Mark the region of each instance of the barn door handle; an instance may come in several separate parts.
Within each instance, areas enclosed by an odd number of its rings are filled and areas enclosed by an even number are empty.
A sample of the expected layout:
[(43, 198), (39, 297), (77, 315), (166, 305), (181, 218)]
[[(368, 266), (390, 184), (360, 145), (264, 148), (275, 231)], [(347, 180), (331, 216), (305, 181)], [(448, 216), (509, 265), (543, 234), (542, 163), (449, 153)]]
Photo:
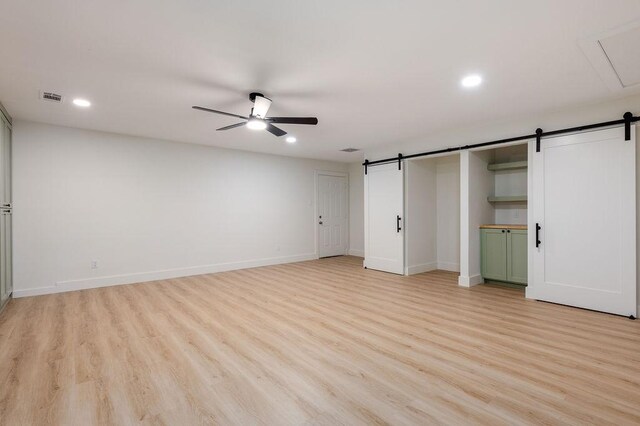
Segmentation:
[(398, 214), (397, 216), (396, 222), (397, 228), (397, 233), (400, 233), (401, 229), (402, 229), (400, 225), (401, 218)]
[(536, 248), (538, 248), (541, 243), (540, 239), (539, 238), (539, 232), (541, 229), (541, 228), (539, 224), (540, 223), (536, 223)]

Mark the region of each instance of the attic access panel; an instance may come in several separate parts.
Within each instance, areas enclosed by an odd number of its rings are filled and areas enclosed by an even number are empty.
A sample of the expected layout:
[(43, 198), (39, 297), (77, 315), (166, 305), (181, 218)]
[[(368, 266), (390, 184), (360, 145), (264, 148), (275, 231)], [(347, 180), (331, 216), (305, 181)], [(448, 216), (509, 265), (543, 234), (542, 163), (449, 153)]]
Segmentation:
[(623, 87), (629, 87), (640, 84), (640, 27), (601, 39), (600, 44), (604, 52), (608, 58)]
[(608, 87), (613, 91), (619, 91), (634, 88), (640, 88), (640, 42), (640, 20), (608, 32), (602, 33), (581, 41), (580, 46), (590, 61), (592, 65)]

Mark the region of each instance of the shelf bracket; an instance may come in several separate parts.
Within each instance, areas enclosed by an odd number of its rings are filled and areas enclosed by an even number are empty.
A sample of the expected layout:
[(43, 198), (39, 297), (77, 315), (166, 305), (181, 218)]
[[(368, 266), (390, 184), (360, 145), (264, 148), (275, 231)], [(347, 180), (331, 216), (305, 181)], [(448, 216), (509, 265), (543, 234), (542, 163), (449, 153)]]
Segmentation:
[(367, 159), (365, 159), (364, 164), (364, 173), (366, 176), (368, 172), (368, 168), (369, 160)]
[(631, 123), (633, 116), (634, 115), (630, 112), (626, 112), (623, 116), (625, 123), (625, 141), (630, 141), (631, 139)]
[(402, 170), (402, 162), (403, 156), (400, 152), (398, 155), (398, 170)]
[(540, 152), (541, 146), (541, 138), (543, 131), (541, 128), (537, 128), (535, 134), (536, 132), (536, 152)]

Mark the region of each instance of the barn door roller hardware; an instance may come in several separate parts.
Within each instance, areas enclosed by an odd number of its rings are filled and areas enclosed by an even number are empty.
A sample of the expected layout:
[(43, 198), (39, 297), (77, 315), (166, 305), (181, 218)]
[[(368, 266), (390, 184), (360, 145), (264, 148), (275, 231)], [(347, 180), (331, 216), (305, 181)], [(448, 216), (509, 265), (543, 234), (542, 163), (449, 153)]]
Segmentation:
[(631, 123), (633, 119), (633, 114), (630, 112), (626, 112), (623, 117), (624, 117), (625, 127), (625, 141), (630, 141), (631, 137)]
[(631, 125), (636, 122), (640, 121), (640, 117), (634, 115), (630, 112), (626, 112), (622, 119), (562, 129), (546, 132), (539, 128), (532, 134), (493, 141), (442, 149), (403, 156), (402, 153), (395, 157), (372, 161), (366, 160), (362, 164), (365, 168), (365, 174), (367, 174), (368, 168), (372, 166), (391, 163), (397, 161), (400, 170), (402, 160), (407, 159), (435, 155), (444, 153), (460, 151), (489, 146), (527, 140), (536, 139), (536, 151), (540, 152), (541, 139), (544, 137), (549, 137), (563, 134), (580, 132), (594, 129), (624, 125), (625, 127), (625, 140), (631, 140)]
[(536, 152), (540, 152), (541, 144), (541, 139), (543, 132), (544, 131), (540, 128), (539, 128), (537, 129), (536, 130)]

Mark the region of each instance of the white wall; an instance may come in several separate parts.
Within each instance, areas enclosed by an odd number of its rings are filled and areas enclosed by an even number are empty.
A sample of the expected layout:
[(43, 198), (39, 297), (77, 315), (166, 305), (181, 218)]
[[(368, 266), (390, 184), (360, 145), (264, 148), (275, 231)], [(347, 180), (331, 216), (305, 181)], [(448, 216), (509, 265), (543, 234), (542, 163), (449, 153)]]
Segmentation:
[(437, 206), (437, 265), (438, 269), (460, 272), (460, 155), (454, 155), (438, 158), (436, 164), (437, 198), (436, 202)]
[(349, 241), (349, 254), (355, 256), (364, 257), (364, 172), (362, 164), (360, 162), (354, 163), (348, 165), (349, 176), (350, 218), (350, 223), (349, 230), (350, 234)]
[[(53, 126), (14, 120), (13, 134), (14, 232), (14, 296), (21, 296), (219, 271), (238, 268), (310, 259), (316, 257), (315, 170), (347, 171), (347, 164), (298, 159)], [(91, 269), (92, 260), (98, 260), (98, 269)]]

